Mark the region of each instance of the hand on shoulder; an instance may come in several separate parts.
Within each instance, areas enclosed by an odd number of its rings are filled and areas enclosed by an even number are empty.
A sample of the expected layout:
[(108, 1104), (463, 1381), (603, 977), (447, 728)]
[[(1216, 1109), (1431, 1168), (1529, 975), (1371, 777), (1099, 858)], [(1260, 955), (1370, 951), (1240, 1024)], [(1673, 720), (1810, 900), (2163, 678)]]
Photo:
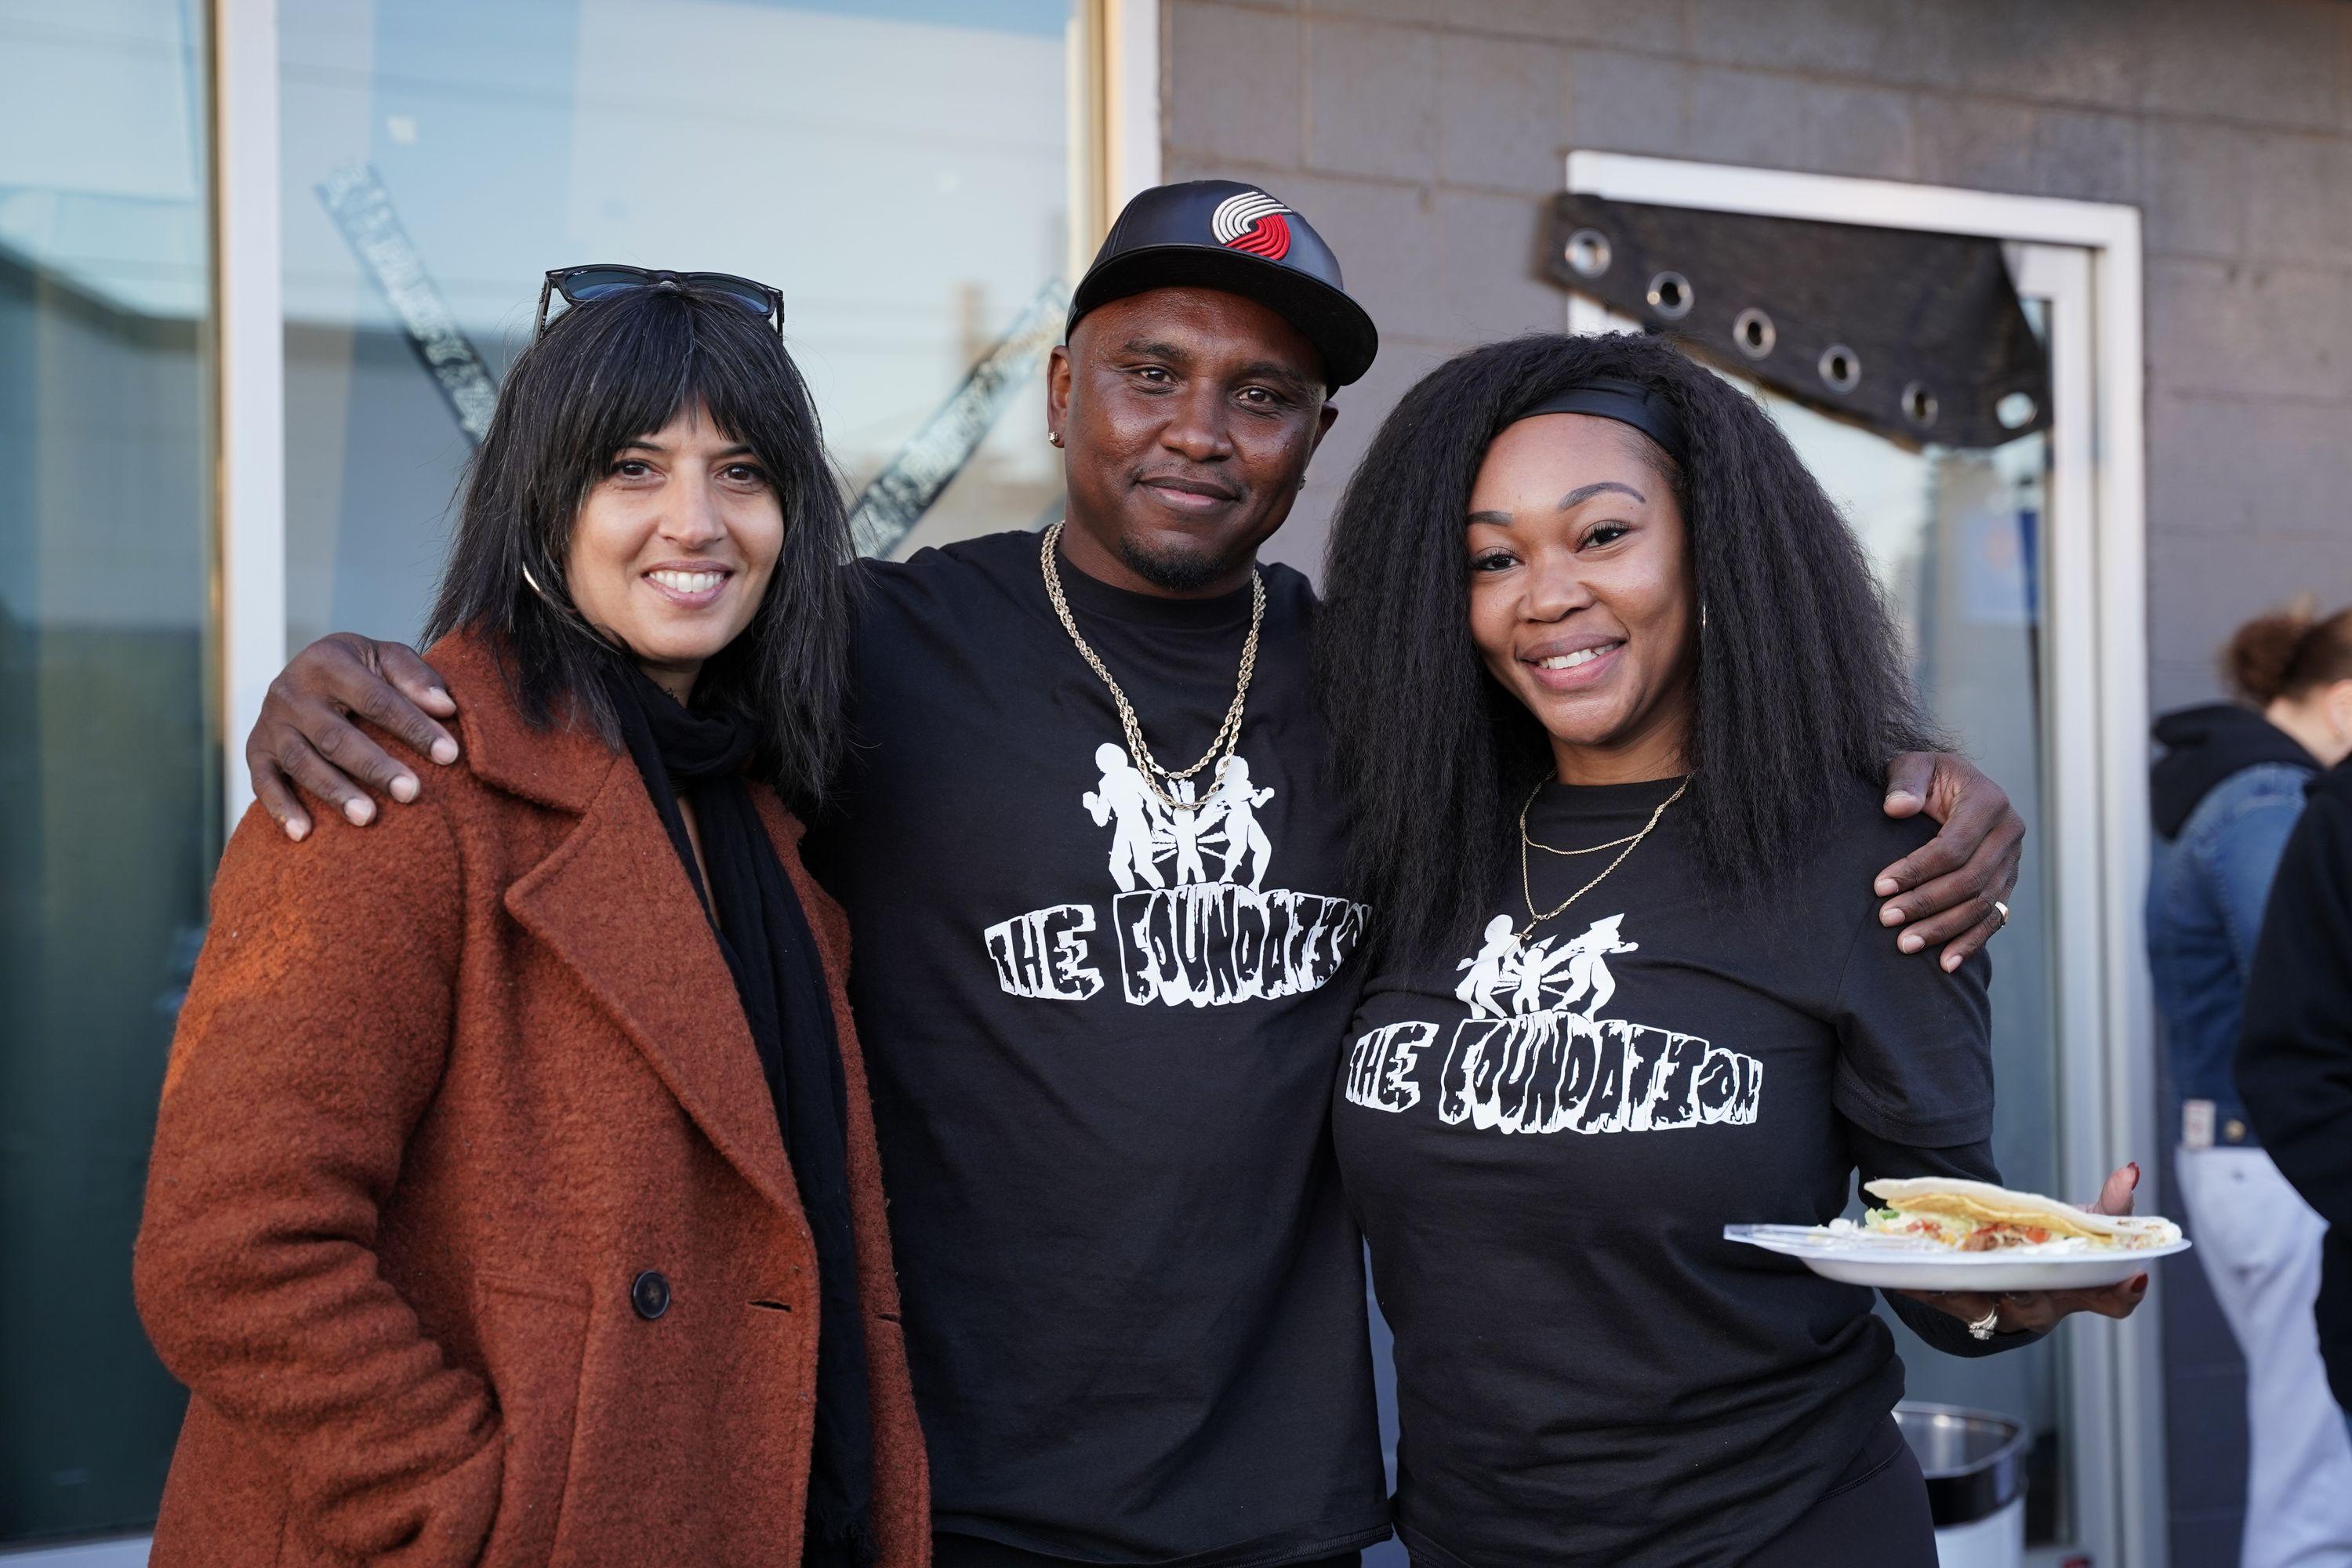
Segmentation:
[(1907, 954), (1939, 947), (1938, 963), (1948, 973), (1981, 949), (2010, 919), (2006, 901), (2020, 881), (2025, 825), (2002, 788), (1964, 757), (1953, 752), (1913, 752), (1897, 757), (1889, 767), (1884, 807), (1886, 816), (1899, 820), (1923, 815), (1940, 825), (1929, 842), (1885, 868), (1874, 881), (1874, 894), (1887, 900), (1881, 910), (1881, 924), (1898, 929), (1897, 947)]
[[(354, 826), (365, 826), (376, 818), (378, 795), (403, 805), (419, 798), (425, 759), (444, 768), (458, 760), (458, 742), (442, 721), (458, 711), (441, 676), (410, 647), (340, 632), (309, 645), (273, 680), (244, 750), (257, 805), (295, 842), (308, 838), (314, 826), (301, 797), (307, 795)], [(388, 736), (406, 748), (401, 756), (387, 749), (376, 736)]]

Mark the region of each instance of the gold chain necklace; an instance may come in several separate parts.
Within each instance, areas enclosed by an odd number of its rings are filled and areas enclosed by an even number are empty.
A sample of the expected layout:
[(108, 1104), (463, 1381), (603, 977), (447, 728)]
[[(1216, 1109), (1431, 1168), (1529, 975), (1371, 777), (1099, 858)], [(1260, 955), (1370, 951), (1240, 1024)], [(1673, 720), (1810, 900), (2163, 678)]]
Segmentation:
[(1571, 858), (1598, 853), (1636, 841), (1641, 837), (1638, 833), (1590, 847), (1570, 849), (1560, 848), (1534, 839), (1526, 828), (1523, 812), (1520, 836), (1524, 847), (1564, 858)]
[[(1519, 815), (1523, 893), (1531, 920), (1515, 934), (1514, 944), (1523, 943), (1537, 926), (1559, 915), (1612, 874), (1654, 829), (1668, 807), (1684, 795), (1690, 781), (1686, 776), (1675, 791), (1657, 805), (1645, 827), (1629, 837), (1592, 847), (1596, 850), (1624, 845), (1618, 856), (1600, 873), (1549, 911), (1538, 912), (1533, 901), (1528, 846), (1549, 848), (1536, 844), (1528, 834), (1527, 817), (1535, 799), (1550, 778), (1542, 779), (1528, 797)], [(1557, 851), (1553, 853), (1583, 853), (1591, 851)]]
[(1212, 787), (1223, 781), (1226, 766), (1237, 750), (1246, 697), (1254, 672), (1265, 600), (1262, 574), (1253, 569), (1251, 621), (1241, 658), (1235, 695), (1210, 747), (1198, 762), (1179, 772), (1159, 765), (1147, 746), (1138, 715), (1113, 675), (1079, 632), (1064, 591), (1055, 557), (1065, 523), (1058, 520), (1045, 531), (1041, 550), (1041, 565), (1049, 600), (1080, 655), (1108, 689), (1119, 716), (1130, 755), (1150, 791), (1171, 810), (1194, 811), (1203, 802), (1179, 800), (1160, 781), (1177, 782), (1190, 779), (1215, 762), (1216, 773)]

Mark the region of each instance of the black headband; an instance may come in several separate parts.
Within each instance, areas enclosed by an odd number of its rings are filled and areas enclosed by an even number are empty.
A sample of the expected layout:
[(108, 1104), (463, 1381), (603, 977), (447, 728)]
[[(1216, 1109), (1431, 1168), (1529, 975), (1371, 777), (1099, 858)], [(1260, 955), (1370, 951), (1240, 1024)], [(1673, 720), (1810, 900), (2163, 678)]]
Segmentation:
[(1588, 415), (1617, 420), (1644, 434), (1679, 465), (1686, 460), (1685, 430), (1680, 416), (1663, 393), (1621, 378), (1596, 375), (1556, 393), (1514, 416), (1511, 422), (1543, 415), (1569, 413)]

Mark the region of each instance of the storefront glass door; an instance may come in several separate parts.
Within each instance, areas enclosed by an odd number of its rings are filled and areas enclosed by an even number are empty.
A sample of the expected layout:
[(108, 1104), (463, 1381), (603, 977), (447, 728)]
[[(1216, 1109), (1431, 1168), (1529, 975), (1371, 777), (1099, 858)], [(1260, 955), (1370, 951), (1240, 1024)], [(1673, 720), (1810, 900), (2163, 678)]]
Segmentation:
[[(1994, 1144), (2006, 1184), (2084, 1201), (2096, 1190), (2105, 1144), (2097, 796), (2098, 708), (2088, 581), (2092, 556), (2089, 267), (2084, 251), (2066, 247), (2015, 244), (2004, 248), (2029, 319), (2052, 356), (2052, 425), (1989, 449), (1902, 445), (1732, 376), (1769, 410), (1861, 539), (1902, 630), (1913, 676), (1932, 720), (2013, 800), (2027, 824), (2026, 858), (2008, 926), (1993, 943), (1992, 1037), (1999, 1100)], [(1881, 1308), (1898, 1337), (1910, 1399), (1998, 1412), (2021, 1422), (2030, 1436), (2028, 1542), (2042, 1548), (2081, 1544), (2092, 1522), (2082, 1512), (2091, 1498), (2111, 1502), (2114, 1457), (2104, 1356), (2079, 1342), (2108, 1327), (2093, 1321), (2000, 1357), (1957, 1360), (1929, 1349)], [(1634, 325), (1580, 299), (1570, 310), (1572, 331), (1629, 330)], [(2035, 410), (2008, 410), (2024, 426)]]
[[(1916, 682), (1929, 713), (1951, 742), (2003, 787), (2027, 822), (2026, 859), (2007, 926), (1993, 944), (1992, 1037), (1999, 1109), (1993, 1141), (2004, 1183), (2033, 1192), (2065, 1192), (2057, 1113), (2061, 1079), (2051, 977), (2051, 829), (2042, 681), (2042, 558), (2052, 441), (2038, 432), (1992, 449), (1906, 448), (1780, 397), (1759, 395), (1853, 524), (1897, 615)], [(1908, 1399), (1997, 1411), (2022, 1421), (2034, 1440), (2028, 1472), (2031, 1541), (2063, 1540), (2064, 1365), (2069, 1336), (2057, 1334), (2024, 1350), (1981, 1360), (1958, 1360), (1930, 1350), (1881, 1306), (1903, 1352)], [(2047, 309), (2029, 300), (2029, 314), (2046, 322)]]

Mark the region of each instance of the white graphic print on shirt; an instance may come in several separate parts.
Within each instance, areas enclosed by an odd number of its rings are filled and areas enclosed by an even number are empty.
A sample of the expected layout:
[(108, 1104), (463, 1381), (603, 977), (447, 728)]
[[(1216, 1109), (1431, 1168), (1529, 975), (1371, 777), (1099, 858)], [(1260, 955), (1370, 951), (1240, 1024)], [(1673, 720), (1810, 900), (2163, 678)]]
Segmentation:
[[(1106, 742), (1093, 752), (1100, 781), (1078, 801), (1096, 826), (1112, 830), (1108, 869), (1116, 888), (1109, 922), (1127, 1003), (1204, 1006), (1286, 996), (1318, 989), (1335, 974), (1360, 942), (1369, 909), (1346, 899), (1262, 887), (1275, 850), (1256, 813), (1275, 798), (1274, 788), (1255, 786), (1246, 758), (1234, 753), (1196, 805), (1193, 780), (1173, 783), (1174, 808), (1153, 794), (1122, 746)], [(1106, 981), (1092, 939), (1099, 922), (1093, 904), (1065, 902), (989, 925), (984, 934), (1003, 992), (1026, 997), (1083, 1002), (1102, 991)]]
[[(1479, 952), (1455, 965), (1467, 972), (1454, 992), (1472, 1015), (1455, 1026), (1438, 1075), (1436, 1112), (1441, 1121), (1509, 1133), (1647, 1131), (1712, 1123), (1749, 1124), (1757, 1120), (1762, 1064), (1755, 1058), (1675, 1031), (1600, 1016), (1617, 988), (1606, 960), (1639, 948), (1622, 936), (1622, 914), (1601, 919), (1562, 946), (1554, 936), (1524, 947), (1508, 915), (1498, 915), (1487, 925)], [(1436, 1023), (1408, 1021), (1370, 1031), (1353, 1044), (1344, 1090), (1349, 1103), (1400, 1113), (1418, 1105), (1423, 1096), (1415, 1071), (1442, 1030)]]

